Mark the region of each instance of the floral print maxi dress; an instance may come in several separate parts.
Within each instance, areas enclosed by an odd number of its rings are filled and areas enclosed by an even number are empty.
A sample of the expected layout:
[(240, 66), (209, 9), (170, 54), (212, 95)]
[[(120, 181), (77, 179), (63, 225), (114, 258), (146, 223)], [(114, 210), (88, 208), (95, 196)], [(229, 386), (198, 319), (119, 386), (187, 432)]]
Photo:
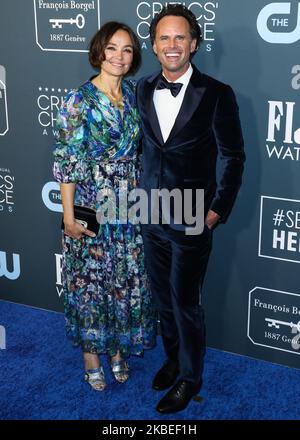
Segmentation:
[[(113, 357), (119, 349), (124, 359), (131, 354), (140, 355), (144, 349), (155, 346), (155, 315), (145, 272), (143, 248), (140, 225), (116, 223), (107, 223), (100, 226), (98, 235), (94, 238), (83, 235), (80, 239), (74, 239), (63, 234), (63, 286), (67, 336), (85, 352), (96, 353), (106, 353)], [(137, 150), (140, 139), (140, 122), (135, 103), (135, 95), (131, 82), (123, 80), (122, 85), (124, 104), (123, 119), (120, 112), (98, 88), (90, 80), (67, 95), (58, 113), (57, 124), (57, 135), (54, 153), (55, 160), (53, 170), (55, 179), (62, 183), (76, 183), (74, 203), (98, 209), (96, 198), (98, 191), (108, 188), (117, 194), (126, 181), (128, 193), (135, 187), (138, 176), (137, 161)]]

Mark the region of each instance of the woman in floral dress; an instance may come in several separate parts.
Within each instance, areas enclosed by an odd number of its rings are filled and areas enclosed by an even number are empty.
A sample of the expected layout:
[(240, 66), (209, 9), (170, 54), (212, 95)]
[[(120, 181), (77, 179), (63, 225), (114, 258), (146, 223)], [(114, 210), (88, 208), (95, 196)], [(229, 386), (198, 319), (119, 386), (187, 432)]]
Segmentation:
[(130, 355), (141, 355), (144, 349), (152, 348), (155, 344), (155, 315), (145, 272), (143, 248), (140, 226), (128, 222), (124, 224), (120, 222), (100, 224), (97, 234), (84, 228), (74, 218), (74, 204), (99, 209), (98, 192), (113, 189), (117, 199), (120, 190), (125, 186), (128, 192), (135, 188), (138, 178), (137, 151), (140, 139), (140, 119), (136, 108), (134, 88), (132, 82), (122, 79), (125, 75), (134, 73), (139, 66), (141, 57), (139, 43), (136, 36), (129, 27), (121, 23), (109, 22), (98, 31), (91, 41), (89, 55), (91, 65), (101, 71), (98, 75), (67, 95), (58, 113), (57, 124), (58, 133), (54, 153), (55, 158), (53, 170), (55, 178), (60, 184), (64, 214), (63, 251), (63, 274), (64, 302), (67, 334), (75, 346), (80, 346), (83, 352), (85, 367), (85, 379), (95, 390), (103, 390), (106, 385), (100, 354), (108, 354), (112, 372), (117, 382), (125, 382), (129, 375), (128, 359)]

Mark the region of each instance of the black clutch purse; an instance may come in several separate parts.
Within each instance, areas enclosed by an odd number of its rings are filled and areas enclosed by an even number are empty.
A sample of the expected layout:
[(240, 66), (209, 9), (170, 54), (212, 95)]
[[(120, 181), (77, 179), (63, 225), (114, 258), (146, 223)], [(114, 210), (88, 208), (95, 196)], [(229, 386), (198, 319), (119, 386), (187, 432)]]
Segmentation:
[[(96, 210), (93, 209), (88, 207), (78, 205), (74, 205), (74, 213), (75, 221), (79, 223), (87, 229), (95, 233), (96, 234), (98, 234), (99, 228), (99, 224), (96, 217)], [(64, 229), (64, 223), (62, 218), (62, 221), (61, 228)]]

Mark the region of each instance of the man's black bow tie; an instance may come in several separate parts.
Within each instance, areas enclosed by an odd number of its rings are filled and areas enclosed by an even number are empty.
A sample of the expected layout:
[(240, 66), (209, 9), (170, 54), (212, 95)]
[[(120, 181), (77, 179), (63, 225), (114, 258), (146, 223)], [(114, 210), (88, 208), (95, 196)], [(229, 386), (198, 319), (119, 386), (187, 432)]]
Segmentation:
[(176, 97), (179, 93), (183, 85), (182, 83), (176, 83), (170, 82), (162, 75), (161, 75), (158, 81), (156, 88), (158, 90), (165, 89), (165, 88), (169, 89), (173, 97)]

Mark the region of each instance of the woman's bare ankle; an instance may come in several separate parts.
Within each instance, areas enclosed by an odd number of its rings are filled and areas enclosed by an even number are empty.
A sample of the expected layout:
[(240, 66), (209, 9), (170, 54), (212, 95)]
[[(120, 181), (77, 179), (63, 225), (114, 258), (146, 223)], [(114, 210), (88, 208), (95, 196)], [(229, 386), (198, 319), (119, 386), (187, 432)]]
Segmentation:
[(100, 363), (98, 355), (93, 353), (85, 353), (87, 352), (83, 353), (83, 354), (85, 369), (86, 370), (99, 368), (100, 367)]

